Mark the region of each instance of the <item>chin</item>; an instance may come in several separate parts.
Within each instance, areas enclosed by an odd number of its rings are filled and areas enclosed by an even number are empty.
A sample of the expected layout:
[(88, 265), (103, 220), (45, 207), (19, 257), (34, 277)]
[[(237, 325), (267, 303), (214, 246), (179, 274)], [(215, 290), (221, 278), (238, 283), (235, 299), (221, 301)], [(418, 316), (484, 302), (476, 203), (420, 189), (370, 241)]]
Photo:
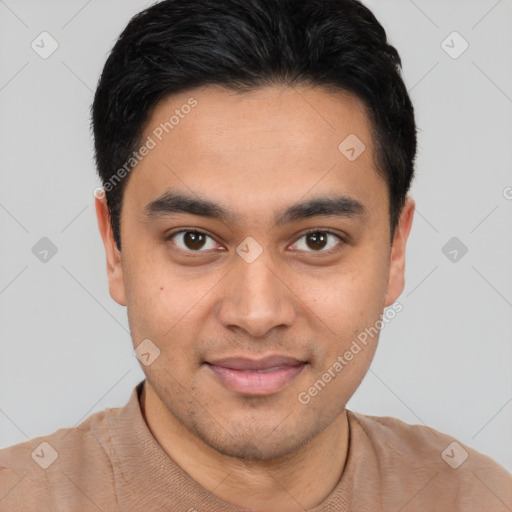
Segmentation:
[(205, 440), (210, 446), (223, 455), (246, 461), (268, 461), (282, 458), (296, 451), (300, 447), (295, 443), (291, 443), (289, 438), (285, 440), (275, 440), (270, 443), (264, 439), (259, 440), (253, 437), (250, 441), (246, 440), (219, 442)]
[[(313, 424), (308, 430), (303, 423), (297, 430), (289, 423), (282, 421), (280, 425), (257, 424), (253, 422), (249, 425), (243, 423), (233, 424), (225, 430), (220, 431), (206, 430), (199, 425), (194, 425), (195, 435), (212, 448), (223, 455), (243, 460), (262, 461), (280, 459), (298, 451), (312, 439), (318, 433)], [(317, 431), (321, 431), (319, 425)]]

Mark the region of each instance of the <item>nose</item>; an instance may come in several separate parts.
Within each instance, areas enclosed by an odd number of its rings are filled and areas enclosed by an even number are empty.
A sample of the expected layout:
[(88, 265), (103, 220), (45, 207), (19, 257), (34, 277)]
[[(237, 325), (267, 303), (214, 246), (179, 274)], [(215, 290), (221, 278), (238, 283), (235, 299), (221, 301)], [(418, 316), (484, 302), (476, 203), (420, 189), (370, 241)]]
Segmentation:
[(256, 338), (264, 337), (273, 329), (277, 327), (290, 327), (294, 323), (296, 315), (296, 308), (294, 302), (294, 295), (284, 277), (273, 262), (271, 258), (266, 256), (264, 251), (255, 261), (248, 263), (241, 258), (235, 259), (235, 266), (227, 276), (227, 281), (223, 290), (223, 296), (218, 311), (219, 319), (223, 326), (230, 329), (243, 329), (247, 335)]

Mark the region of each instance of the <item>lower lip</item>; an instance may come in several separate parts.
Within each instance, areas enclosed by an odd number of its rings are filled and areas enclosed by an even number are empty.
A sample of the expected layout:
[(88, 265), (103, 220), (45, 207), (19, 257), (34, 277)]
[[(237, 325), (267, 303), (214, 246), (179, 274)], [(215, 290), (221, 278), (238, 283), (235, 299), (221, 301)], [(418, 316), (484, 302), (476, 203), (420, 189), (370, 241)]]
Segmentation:
[(262, 396), (274, 393), (282, 389), (298, 376), (305, 366), (305, 363), (295, 366), (289, 366), (279, 367), (274, 370), (264, 372), (260, 372), (249, 370), (239, 370), (207, 364), (211, 370), (222, 382), (227, 387), (231, 390), (240, 394), (256, 396)]

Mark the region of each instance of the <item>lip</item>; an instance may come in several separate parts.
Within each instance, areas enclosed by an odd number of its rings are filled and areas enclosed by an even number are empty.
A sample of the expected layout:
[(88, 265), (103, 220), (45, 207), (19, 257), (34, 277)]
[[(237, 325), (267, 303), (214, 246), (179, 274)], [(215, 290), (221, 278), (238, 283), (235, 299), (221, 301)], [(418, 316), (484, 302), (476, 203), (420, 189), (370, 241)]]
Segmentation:
[(276, 367), (284, 367), (297, 366), (305, 361), (292, 357), (281, 355), (270, 355), (259, 359), (253, 359), (245, 357), (231, 357), (207, 361), (207, 363), (215, 366), (233, 369), (234, 370), (251, 370), (255, 371), (262, 370), (267, 370)]
[(307, 363), (296, 358), (279, 355), (273, 355), (258, 360), (245, 358), (226, 358), (206, 362), (206, 365), (212, 372), (228, 389), (242, 395), (259, 396), (269, 395), (277, 392), (284, 388), (302, 372)]

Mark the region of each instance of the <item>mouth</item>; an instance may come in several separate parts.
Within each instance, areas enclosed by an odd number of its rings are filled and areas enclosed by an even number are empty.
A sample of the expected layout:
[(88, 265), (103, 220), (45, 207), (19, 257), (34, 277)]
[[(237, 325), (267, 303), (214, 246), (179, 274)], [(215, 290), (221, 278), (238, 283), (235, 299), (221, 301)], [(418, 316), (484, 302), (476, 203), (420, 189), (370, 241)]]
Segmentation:
[(204, 362), (207, 367), (225, 387), (239, 394), (253, 396), (263, 396), (272, 394), (281, 390), (291, 383), (304, 369), (308, 363), (295, 358), (278, 355), (273, 355), (259, 360), (246, 358), (228, 358)]

